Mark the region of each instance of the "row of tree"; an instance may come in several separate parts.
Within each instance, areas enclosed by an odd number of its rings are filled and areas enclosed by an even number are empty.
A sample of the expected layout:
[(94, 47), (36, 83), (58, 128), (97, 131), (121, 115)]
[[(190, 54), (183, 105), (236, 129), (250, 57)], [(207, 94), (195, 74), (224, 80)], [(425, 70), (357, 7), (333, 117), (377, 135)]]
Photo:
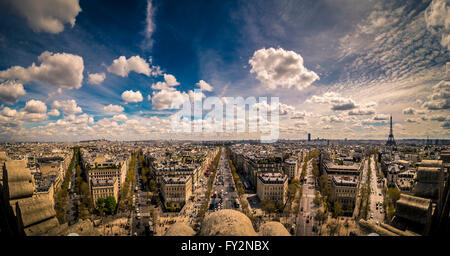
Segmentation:
[(131, 155), (128, 172), (124, 183), (121, 187), (121, 190), (119, 191), (119, 195), (118, 210), (122, 211), (129, 210), (133, 210), (133, 204), (132, 199), (133, 191), (132, 187), (134, 183), (135, 179), (136, 171), (136, 152), (133, 152)]
[(207, 188), (207, 190), (205, 194), (205, 198), (198, 212), (198, 216), (197, 221), (198, 224), (202, 223), (204, 217), (209, 206), (209, 198), (210, 200), (213, 185), (217, 172), (217, 167), (220, 159), (221, 151), (221, 147), (219, 147), (219, 151), (210, 165), (209, 168), (211, 174), (208, 179)]
[(62, 184), (60, 188), (55, 194), (55, 206), (56, 216), (60, 224), (62, 224), (66, 222), (67, 201), (69, 185), (73, 171), (74, 166), (76, 162), (76, 158), (77, 156), (76, 151), (80, 149), (76, 148), (73, 148), (73, 153), (71, 162), (67, 170), (66, 171), (64, 179)]

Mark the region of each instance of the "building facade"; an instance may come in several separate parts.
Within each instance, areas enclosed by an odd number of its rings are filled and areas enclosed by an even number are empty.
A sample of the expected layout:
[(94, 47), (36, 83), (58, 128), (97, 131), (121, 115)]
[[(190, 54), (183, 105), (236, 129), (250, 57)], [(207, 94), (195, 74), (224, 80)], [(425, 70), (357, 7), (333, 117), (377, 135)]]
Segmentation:
[(284, 204), (286, 201), (287, 192), (288, 184), (288, 176), (280, 173), (264, 173), (258, 176), (257, 183), (257, 195), (261, 201), (265, 200), (269, 200), (276, 203), (280, 203)]

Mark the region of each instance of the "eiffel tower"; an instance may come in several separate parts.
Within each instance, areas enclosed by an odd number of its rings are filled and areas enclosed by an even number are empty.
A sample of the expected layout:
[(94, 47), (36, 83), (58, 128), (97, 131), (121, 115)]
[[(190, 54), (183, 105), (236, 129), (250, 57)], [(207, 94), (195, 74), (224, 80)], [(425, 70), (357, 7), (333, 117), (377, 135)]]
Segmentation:
[(390, 117), (390, 133), (388, 139), (386, 143), (386, 146), (396, 146), (396, 142), (395, 142), (393, 134), (392, 119), (392, 114)]

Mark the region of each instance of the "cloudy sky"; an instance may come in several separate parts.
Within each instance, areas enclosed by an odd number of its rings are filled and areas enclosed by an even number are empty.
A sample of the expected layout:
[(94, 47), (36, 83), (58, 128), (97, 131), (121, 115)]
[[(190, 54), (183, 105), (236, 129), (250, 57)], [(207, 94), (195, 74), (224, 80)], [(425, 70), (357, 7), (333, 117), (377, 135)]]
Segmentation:
[[(167, 139), (207, 139), (258, 138), (259, 133), (211, 132), (180, 133), (171, 129), (170, 118), (177, 111), (173, 103), (194, 98), (194, 90), (202, 89), (200, 98), (217, 97), (225, 102), (225, 97), (279, 97), (280, 138), (305, 139), (308, 132), (315, 138), (344, 139), (386, 139), (389, 130), (388, 119), (392, 114), (394, 122), (394, 137), (399, 138), (450, 138), (450, 0), (396, 1), (331, 0), (305, 1), (166, 1), (22, 0), (2, 0), (0, 6), (0, 141), (72, 141), (103, 138), (114, 140)], [(205, 122), (208, 118), (204, 109), (203, 118), (194, 122)]]

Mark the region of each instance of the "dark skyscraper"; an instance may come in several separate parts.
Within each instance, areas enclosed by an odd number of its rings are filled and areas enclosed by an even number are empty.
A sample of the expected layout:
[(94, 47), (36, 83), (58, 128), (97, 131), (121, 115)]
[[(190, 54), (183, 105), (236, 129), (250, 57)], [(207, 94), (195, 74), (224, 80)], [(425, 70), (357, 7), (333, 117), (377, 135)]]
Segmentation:
[(308, 133), (308, 141), (311, 141), (311, 135), (312, 134)]
[(392, 116), (390, 116), (390, 131), (389, 135), (388, 140), (386, 143), (386, 146), (396, 146), (396, 143), (394, 139), (393, 130), (392, 120)]

